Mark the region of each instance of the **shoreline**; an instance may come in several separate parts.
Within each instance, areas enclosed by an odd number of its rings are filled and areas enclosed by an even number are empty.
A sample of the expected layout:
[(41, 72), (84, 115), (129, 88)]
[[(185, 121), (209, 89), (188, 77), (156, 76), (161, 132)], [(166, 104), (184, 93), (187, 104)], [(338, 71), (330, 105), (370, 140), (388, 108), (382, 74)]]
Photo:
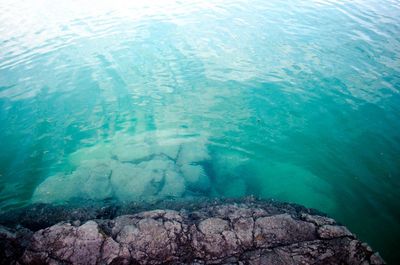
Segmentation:
[(9, 212), (0, 214), (0, 254), (1, 264), (278, 264), (385, 264), (382, 258), (365, 243), (361, 242), (345, 227), (318, 211), (294, 204), (268, 200), (258, 200), (251, 197), (240, 199), (211, 199), (179, 201), (175, 200), (152, 203), (143, 203), (99, 205), (90, 205), (82, 207), (68, 206), (34, 205)]

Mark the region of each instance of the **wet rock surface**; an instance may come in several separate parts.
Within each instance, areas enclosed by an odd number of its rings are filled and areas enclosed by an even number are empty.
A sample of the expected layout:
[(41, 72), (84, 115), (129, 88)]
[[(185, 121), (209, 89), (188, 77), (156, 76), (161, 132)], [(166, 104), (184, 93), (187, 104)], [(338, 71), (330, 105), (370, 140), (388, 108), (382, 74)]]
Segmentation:
[[(361, 242), (345, 227), (315, 211), (296, 205), (284, 203), (248, 199), (239, 201), (221, 201), (190, 203), (176, 203), (167, 208), (168, 202), (153, 206), (168, 210), (154, 210), (140, 211), (141, 207), (123, 206), (107, 211), (103, 209), (87, 208), (81, 212), (73, 208), (62, 211), (58, 208), (60, 213), (67, 221), (59, 222), (55, 216), (56, 208), (52, 206), (36, 206), (36, 211), (40, 208), (42, 217), (51, 212), (44, 227), (27, 222), (23, 225), (28, 218), (21, 213), (15, 214), (13, 218), (21, 218), (22, 223), (11, 222), (11, 217), (0, 219), (1, 223), (9, 226), (0, 226), (0, 254), (1, 264), (283, 264), (384, 264), (383, 260), (366, 244)], [(30, 212), (25, 208), (24, 213)]]

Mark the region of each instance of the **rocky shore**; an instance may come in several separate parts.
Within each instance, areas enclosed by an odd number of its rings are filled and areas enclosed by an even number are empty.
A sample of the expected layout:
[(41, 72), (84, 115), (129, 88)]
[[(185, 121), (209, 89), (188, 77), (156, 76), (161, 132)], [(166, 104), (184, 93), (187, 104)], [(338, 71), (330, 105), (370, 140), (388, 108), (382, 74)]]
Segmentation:
[(150, 206), (135, 204), (121, 206), (83, 207), (79, 208), (44, 205), (36, 205), (17, 211), (2, 214), (0, 218), (0, 264), (231, 264), (385, 264), (381, 257), (366, 244), (359, 241), (347, 228), (318, 212), (293, 204), (270, 201), (260, 201), (248, 198), (238, 201), (166, 202)]

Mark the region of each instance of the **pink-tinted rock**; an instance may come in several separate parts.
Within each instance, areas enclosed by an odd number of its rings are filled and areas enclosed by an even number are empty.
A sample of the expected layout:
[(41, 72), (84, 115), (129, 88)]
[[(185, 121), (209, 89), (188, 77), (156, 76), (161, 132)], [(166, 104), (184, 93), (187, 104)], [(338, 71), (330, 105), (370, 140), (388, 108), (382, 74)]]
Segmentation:
[(247, 202), (243, 204), (214, 204), (190, 211), (153, 210), (130, 215), (123, 215), (110, 220), (105, 219), (84, 222), (79, 226), (80, 222), (73, 221), (74, 226), (67, 222), (59, 223), (33, 233), (27, 229), (20, 228), (15, 230), (0, 226), (0, 258), (3, 264), (160, 264), (271, 264), (275, 265), (302, 264), (384, 264), (383, 259), (366, 244), (359, 241), (343, 226), (339, 226), (330, 218), (303, 212), (304, 208), (295, 207), (279, 208), (279, 204)]

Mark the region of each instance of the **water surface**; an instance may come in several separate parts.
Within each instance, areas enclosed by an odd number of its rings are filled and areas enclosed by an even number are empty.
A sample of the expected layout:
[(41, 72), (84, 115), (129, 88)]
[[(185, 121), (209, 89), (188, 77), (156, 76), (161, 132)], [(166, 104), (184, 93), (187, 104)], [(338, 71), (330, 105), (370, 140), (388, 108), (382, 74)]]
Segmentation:
[(0, 12), (0, 210), (7, 210), (37, 202), (66, 203), (73, 201), (147, 201), (172, 198), (256, 196), (299, 203), (328, 213), (346, 225), (362, 239), (368, 242), (393, 264), (400, 262), (400, 255), (396, 248), (400, 234), (400, 5), (395, 0), (317, 1), (216, 0), (212, 1), (97, 1), (1, 0)]

